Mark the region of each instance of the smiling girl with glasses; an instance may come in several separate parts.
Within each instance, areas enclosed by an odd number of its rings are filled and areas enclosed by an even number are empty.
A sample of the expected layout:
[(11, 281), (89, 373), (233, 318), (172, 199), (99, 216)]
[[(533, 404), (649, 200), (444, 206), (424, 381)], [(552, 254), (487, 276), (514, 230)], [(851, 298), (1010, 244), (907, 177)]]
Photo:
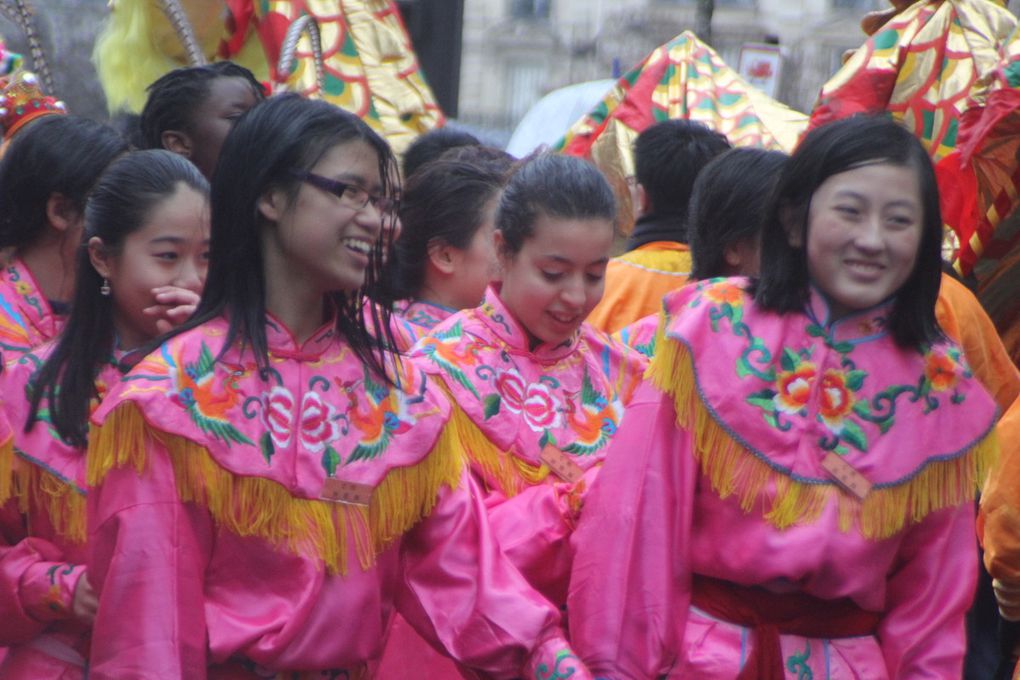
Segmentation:
[(114, 387), (95, 416), (89, 452), (89, 520), (95, 543), (89, 574), (99, 594), (90, 678), (255, 678), (279, 674), (368, 678), (396, 610), (424, 636), (468, 667), (497, 678), (534, 673), (538, 664), (575, 669), (575, 678), (588, 678), (561, 637), (558, 614), (501, 558), (446, 427), (450, 407), (428, 378), (385, 350), (363, 323), (364, 295), (378, 280), (383, 215), (370, 199), (358, 207), (293, 175), (297, 171), (360, 187), (373, 196), (392, 198), (393, 157), (386, 143), (361, 120), (327, 103), (286, 95), (261, 103), (239, 121), (227, 139), (212, 183), (213, 227), (210, 269), (205, 293), (194, 318)]

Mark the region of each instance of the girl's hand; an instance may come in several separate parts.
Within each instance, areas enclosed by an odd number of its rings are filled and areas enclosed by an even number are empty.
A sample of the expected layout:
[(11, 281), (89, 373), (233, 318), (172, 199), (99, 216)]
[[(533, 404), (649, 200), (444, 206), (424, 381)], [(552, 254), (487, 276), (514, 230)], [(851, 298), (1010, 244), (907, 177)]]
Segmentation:
[(200, 300), (199, 294), (187, 289), (171, 286), (163, 286), (152, 289), (157, 304), (146, 308), (142, 311), (147, 315), (157, 317), (156, 325), (159, 332), (164, 333), (168, 332), (188, 319), (194, 312)]
[(90, 583), (87, 571), (78, 579), (75, 589), (72, 606), (72, 613), (75, 619), (83, 623), (92, 624), (95, 618), (98, 607), (98, 599), (96, 594)]

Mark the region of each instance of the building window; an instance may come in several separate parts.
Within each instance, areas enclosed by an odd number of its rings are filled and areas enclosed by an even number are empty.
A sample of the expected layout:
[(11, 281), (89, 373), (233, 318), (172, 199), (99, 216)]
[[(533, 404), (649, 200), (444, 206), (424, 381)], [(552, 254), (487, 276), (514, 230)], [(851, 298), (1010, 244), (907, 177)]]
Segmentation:
[(550, 15), (550, 8), (551, 0), (510, 0), (510, 13), (512, 18), (521, 19), (547, 19)]
[(512, 62), (507, 65), (506, 89), (507, 103), (506, 110), (512, 125), (516, 125), (532, 105), (540, 99), (544, 90), (547, 73), (545, 65), (538, 63)]
[(833, 7), (837, 9), (845, 9), (863, 11), (871, 10), (877, 8), (877, 4), (875, 0), (832, 0)]

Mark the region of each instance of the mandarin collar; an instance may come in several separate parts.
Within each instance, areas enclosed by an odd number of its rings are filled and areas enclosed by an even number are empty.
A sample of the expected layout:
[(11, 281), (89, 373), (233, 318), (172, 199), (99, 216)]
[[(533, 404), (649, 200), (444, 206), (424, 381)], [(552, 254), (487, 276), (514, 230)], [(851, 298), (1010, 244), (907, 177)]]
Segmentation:
[(528, 333), (505, 305), (500, 296), (498, 287), (494, 285), (487, 289), (482, 303), (476, 310), (477, 315), (493, 334), (514, 350), (534, 356), (537, 360), (547, 363), (558, 361), (574, 352), (580, 340), (580, 328), (567, 340), (558, 344), (541, 343), (531, 349)]
[(326, 351), (333, 342), (336, 332), (336, 311), (332, 309), (329, 318), (303, 343), (299, 343), (290, 329), (281, 321), (266, 310), (266, 335), (267, 345), (271, 354), (277, 357), (285, 359), (295, 359), (301, 361), (315, 361)]
[(461, 310), (439, 303), (418, 299), (406, 301), (398, 305), (398, 313), (412, 323), (431, 329), (447, 318)]
[(831, 310), (830, 305), (824, 294), (813, 284), (810, 287), (810, 297), (807, 305), (806, 314), (820, 331), (812, 334), (823, 336), (832, 344), (841, 343), (860, 344), (884, 337), (888, 333), (887, 326), (895, 297), (891, 297), (871, 307), (853, 312), (835, 321), (831, 321)]

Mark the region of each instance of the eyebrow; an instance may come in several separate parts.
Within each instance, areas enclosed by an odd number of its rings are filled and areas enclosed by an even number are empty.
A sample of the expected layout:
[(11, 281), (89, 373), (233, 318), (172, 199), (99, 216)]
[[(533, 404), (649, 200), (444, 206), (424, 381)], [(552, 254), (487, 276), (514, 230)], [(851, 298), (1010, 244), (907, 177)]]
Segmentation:
[[(149, 241), (149, 244), (154, 244), (167, 243), (175, 245), (183, 244), (186, 240), (185, 238), (174, 236), (163, 236), (154, 238)], [(211, 239), (206, 238), (200, 242), (204, 245), (210, 243)]]
[[(564, 256), (553, 254), (544, 256), (544, 258), (559, 263), (573, 265), (574, 261)], [(595, 261), (590, 262), (582, 266), (589, 267), (595, 265), (607, 264), (609, 260), (608, 255)]]
[(355, 185), (361, 188), (369, 191), (373, 193), (379, 193), (382, 189), (381, 183), (375, 185), (371, 187), (368, 186), (368, 183), (364, 177), (360, 175), (352, 173), (340, 173), (342, 174), (331, 176), (338, 181)]
[[(852, 198), (863, 201), (871, 201), (868, 197), (858, 192), (848, 189), (844, 189), (836, 192), (834, 196), (838, 198), (843, 197)], [(920, 207), (918, 203), (907, 199), (896, 199), (887, 204), (889, 206), (902, 206), (914, 208)]]

